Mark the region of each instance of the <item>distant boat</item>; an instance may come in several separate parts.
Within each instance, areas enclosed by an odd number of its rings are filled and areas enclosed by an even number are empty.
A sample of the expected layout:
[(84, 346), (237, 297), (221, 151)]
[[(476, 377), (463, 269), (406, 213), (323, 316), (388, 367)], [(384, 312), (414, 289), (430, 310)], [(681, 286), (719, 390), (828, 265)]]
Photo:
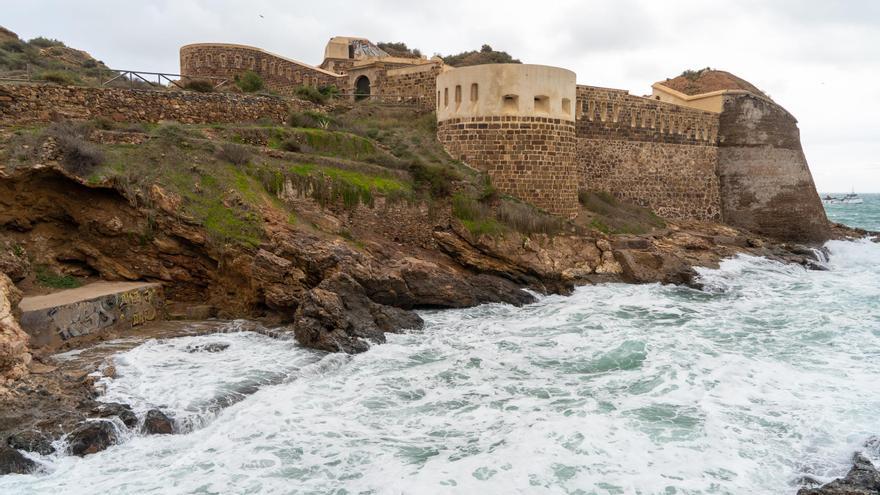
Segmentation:
[(853, 192), (846, 195), (840, 200), (841, 203), (846, 204), (859, 204), (863, 203), (863, 199)]
[(853, 189), (851, 193), (847, 194), (841, 198), (835, 197), (830, 196), (832, 195), (826, 195), (822, 200), (823, 203), (828, 205), (843, 204), (859, 204), (863, 203), (863, 199), (856, 194)]

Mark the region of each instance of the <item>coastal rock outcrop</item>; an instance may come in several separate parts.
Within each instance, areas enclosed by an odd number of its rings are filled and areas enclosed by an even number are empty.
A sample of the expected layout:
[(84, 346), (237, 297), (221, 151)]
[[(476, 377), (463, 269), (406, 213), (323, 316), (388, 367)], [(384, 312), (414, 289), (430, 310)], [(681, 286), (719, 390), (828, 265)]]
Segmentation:
[(6, 274), (0, 272), (0, 396), (4, 395), (6, 384), (27, 373), (27, 367), (31, 360), (28, 344), (28, 336), (20, 327), (16, 318), (17, 306), (21, 299), (21, 293)]
[(404, 329), (421, 329), (424, 321), (416, 314), (410, 311), (373, 302), (366, 294), (365, 289), (353, 278), (343, 272), (325, 280), (315, 288), (306, 293), (296, 313), (294, 327), (296, 339), (304, 346), (332, 352), (340, 351), (350, 353), (357, 353), (365, 351), (369, 348), (369, 341), (380, 343), (385, 341), (384, 332), (395, 332)]
[(43, 455), (47, 455), (55, 452), (55, 448), (52, 446), (51, 441), (47, 436), (40, 432), (35, 430), (27, 430), (16, 433), (7, 439), (8, 446), (14, 449), (22, 450), (30, 452), (35, 452)]
[(0, 446), (0, 475), (11, 474), (26, 474), (32, 472), (37, 468), (37, 464), (23, 455), (19, 451), (7, 446)]
[(158, 409), (151, 409), (146, 413), (143, 427), (146, 434), (170, 434), (174, 433), (174, 425), (172, 420), (164, 413)]
[(105, 418), (116, 417), (120, 419), (127, 428), (134, 428), (138, 423), (138, 418), (129, 405), (118, 403), (98, 403), (92, 410), (93, 414), (98, 417)]
[(111, 421), (103, 420), (91, 420), (83, 423), (69, 434), (67, 438), (69, 445), (68, 449), (71, 455), (83, 456), (101, 451), (118, 442), (119, 438), (116, 428)]
[(818, 488), (801, 488), (796, 495), (875, 495), (880, 493), (880, 473), (869, 459), (862, 454), (857, 452), (853, 457), (853, 466), (844, 478), (837, 479)]

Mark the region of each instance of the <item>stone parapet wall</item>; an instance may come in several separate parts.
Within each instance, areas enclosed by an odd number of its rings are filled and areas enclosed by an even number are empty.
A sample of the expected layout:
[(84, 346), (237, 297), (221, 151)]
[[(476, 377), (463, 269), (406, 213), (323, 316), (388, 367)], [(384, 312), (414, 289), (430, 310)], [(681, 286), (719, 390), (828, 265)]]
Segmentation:
[(720, 121), (718, 172), (722, 197), (722, 214), (726, 223), (784, 240), (821, 242), (830, 238), (830, 228), (802, 149), (796, 120), (780, 106), (766, 99), (747, 94), (725, 96)]
[(576, 214), (579, 208), (577, 196), (577, 170), (575, 160), (575, 127), (573, 122), (543, 117), (497, 116), (458, 118), (438, 122), (438, 138), (450, 154), (471, 166), (488, 172), (495, 187), (501, 192), (515, 196), (551, 213), (568, 217)]
[(616, 197), (650, 209), (661, 217), (673, 219), (721, 220), (721, 203), (718, 178), (716, 172), (718, 148), (714, 146), (700, 146), (636, 141), (578, 138), (577, 143), (579, 189), (605, 191)]
[(660, 143), (704, 145), (717, 143), (719, 119), (718, 114), (631, 95), (627, 91), (614, 89), (578, 85), (576, 89), (577, 97), (577, 135), (582, 138), (653, 142)]
[(405, 102), (412, 102), (427, 110), (433, 110), (437, 107), (435, 94), (437, 77), (441, 70), (440, 64), (433, 64), (429, 66), (421, 66), (417, 68), (397, 69), (388, 70), (382, 82), (382, 93), (387, 96), (396, 97)]
[(264, 119), (281, 122), (292, 112), (315, 108), (314, 104), (300, 100), (228, 93), (202, 93), (178, 91), (162, 91), (114, 88), (98, 88), (50, 85), (0, 85), (0, 122), (11, 124), (26, 124), (52, 121), (62, 119), (84, 120), (98, 118), (129, 122), (156, 122), (167, 120), (190, 124), (258, 121)]
[(235, 77), (249, 70), (253, 71), (259, 75), (270, 90), (289, 95), (299, 86), (312, 86), (316, 87), (334, 85), (344, 92), (348, 92), (347, 82), (348, 78), (342, 75), (267, 52), (258, 48), (241, 45), (223, 44), (194, 44), (180, 47), (180, 75), (193, 79), (216, 77), (229, 79), (230, 85)]

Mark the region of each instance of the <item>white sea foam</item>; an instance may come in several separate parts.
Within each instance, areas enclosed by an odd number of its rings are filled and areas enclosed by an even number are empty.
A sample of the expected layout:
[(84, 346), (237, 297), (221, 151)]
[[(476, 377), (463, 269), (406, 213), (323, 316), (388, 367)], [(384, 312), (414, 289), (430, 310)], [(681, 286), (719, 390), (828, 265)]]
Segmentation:
[[(139, 412), (156, 405), (193, 425), (188, 434), (136, 438), (83, 459), (63, 456), (46, 459), (48, 474), (0, 477), (0, 493), (424, 493), (732, 493), (796, 493), (801, 475), (827, 480), (846, 473), (851, 453), (880, 428), (880, 246), (869, 242), (830, 242), (829, 271), (812, 271), (744, 255), (724, 262), (719, 270), (700, 270), (706, 291), (671, 286), (611, 284), (581, 288), (571, 297), (550, 296), (521, 309), (497, 304), (462, 310), (425, 312), (425, 331), (390, 336), (387, 343), (358, 356), (324, 355), (248, 332), (151, 342), (117, 357), (118, 378), (109, 383), (106, 399), (132, 403)], [(210, 342), (229, 343), (229, 348), (219, 353), (188, 353), (186, 347)]]

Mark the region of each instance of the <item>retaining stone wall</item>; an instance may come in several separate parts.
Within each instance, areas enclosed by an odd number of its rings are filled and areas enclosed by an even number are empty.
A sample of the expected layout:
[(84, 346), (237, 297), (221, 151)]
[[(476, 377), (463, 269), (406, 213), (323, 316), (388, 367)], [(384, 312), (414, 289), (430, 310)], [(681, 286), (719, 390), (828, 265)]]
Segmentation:
[(167, 120), (185, 123), (216, 123), (256, 121), (264, 119), (281, 122), (292, 112), (315, 108), (314, 104), (299, 100), (229, 93), (200, 93), (185, 91), (162, 91), (116, 88), (101, 88), (43, 85), (0, 85), (0, 122), (11, 124), (29, 124), (63, 119), (86, 120), (100, 117), (125, 122), (156, 122)]
[(506, 116), (502, 117), (478, 117), (449, 119), (438, 123), (438, 138), (450, 154), (471, 166), (488, 172), (495, 187), (502, 192), (529, 202), (551, 213), (568, 217), (576, 214), (579, 208), (577, 196), (577, 170), (575, 160), (575, 126), (573, 122), (541, 117)]

